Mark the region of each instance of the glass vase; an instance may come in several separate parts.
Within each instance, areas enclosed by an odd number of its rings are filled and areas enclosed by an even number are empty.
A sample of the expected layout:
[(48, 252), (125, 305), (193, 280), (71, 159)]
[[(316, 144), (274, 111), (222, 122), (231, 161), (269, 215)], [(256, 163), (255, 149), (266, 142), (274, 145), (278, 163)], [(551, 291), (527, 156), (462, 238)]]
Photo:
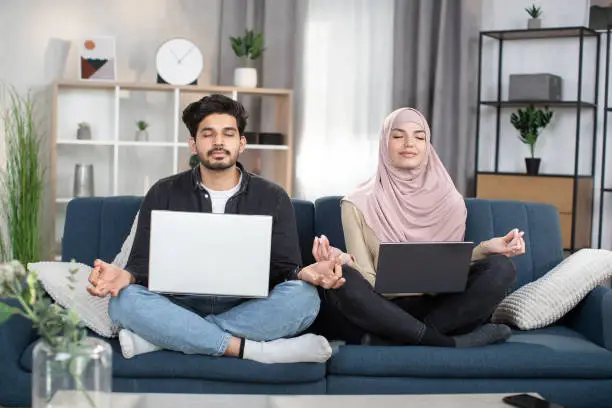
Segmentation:
[(46, 341), (39, 340), (33, 350), (32, 391), (32, 408), (82, 407), (87, 408), (110, 408), (112, 380), (112, 350), (109, 344), (98, 338), (87, 337), (80, 345), (72, 347), (67, 351), (57, 351), (52, 349)]

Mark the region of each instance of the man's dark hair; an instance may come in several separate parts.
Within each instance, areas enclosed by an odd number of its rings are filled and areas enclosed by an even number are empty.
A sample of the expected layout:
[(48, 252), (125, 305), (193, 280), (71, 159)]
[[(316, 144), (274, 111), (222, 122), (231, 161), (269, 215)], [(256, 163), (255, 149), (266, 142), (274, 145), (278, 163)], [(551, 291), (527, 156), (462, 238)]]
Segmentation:
[(199, 100), (188, 105), (183, 112), (182, 119), (189, 131), (191, 136), (195, 138), (200, 122), (209, 115), (214, 114), (227, 114), (235, 117), (237, 123), (239, 134), (243, 135), (247, 122), (248, 114), (242, 104), (226, 96), (217, 94), (203, 97)]

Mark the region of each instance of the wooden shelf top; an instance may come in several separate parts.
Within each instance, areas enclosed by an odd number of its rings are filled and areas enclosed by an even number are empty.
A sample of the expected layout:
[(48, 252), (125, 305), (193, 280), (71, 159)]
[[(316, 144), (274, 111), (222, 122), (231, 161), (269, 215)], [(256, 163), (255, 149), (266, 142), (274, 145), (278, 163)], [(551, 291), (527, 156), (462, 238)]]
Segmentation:
[(595, 31), (586, 27), (546, 27), (548, 28), (532, 29), (504, 30), (488, 31), (481, 32), (481, 35), (486, 36), (500, 40), (517, 40), (540, 39), (568, 38), (579, 37), (581, 34), (585, 37), (595, 37), (599, 34)]
[[(186, 142), (162, 142), (150, 141), (146, 142), (134, 141), (127, 141), (121, 140), (117, 141), (113, 140), (87, 140), (65, 139), (56, 140), (57, 145), (69, 145), (92, 146), (116, 146), (114, 145), (125, 147), (182, 147), (186, 148), (190, 145)], [(289, 150), (289, 145), (254, 144), (246, 144), (246, 150)]]
[(492, 106), (496, 107), (499, 106), (505, 108), (522, 107), (530, 105), (536, 106), (540, 106), (562, 108), (578, 108), (579, 106), (583, 108), (594, 108), (597, 106), (591, 102), (581, 101), (580, 103), (577, 101), (553, 101), (531, 100), (519, 100), (515, 101), (481, 101), (481, 104), (487, 106)]
[[(575, 176), (572, 174), (554, 174), (540, 173), (537, 175), (529, 175), (524, 172), (504, 172), (482, 171), (478, 171), (477, 174), (480, 175), (490, 175), (509, 176), (513, 176), (536, 177), (547, 177), (568, 178), (572, 178)], [(594, 178), (590, 175), (580, 175), (580, 174), (575, 177), (580, 178)]]
[(69, 81), (65, 80), (56, 82), (57, 88), (74, 89), (92, 89), (113, 90), (118, 87), (120, 90), (143, 91), (173, 92), (176, 88), (182, 92), (193, 93), (211, 93), (230, 94), (234, 93), (242, 94), (257, 95), (288, 96), (292, 94), (292, 90), (288, 89), (258, 88), (240, 88), (229, 86), (220, 86), (210, 85), (200, 86), (188, 85), (178, 86), (166, 84), (148, 83), (139, 83), (104, 81)]

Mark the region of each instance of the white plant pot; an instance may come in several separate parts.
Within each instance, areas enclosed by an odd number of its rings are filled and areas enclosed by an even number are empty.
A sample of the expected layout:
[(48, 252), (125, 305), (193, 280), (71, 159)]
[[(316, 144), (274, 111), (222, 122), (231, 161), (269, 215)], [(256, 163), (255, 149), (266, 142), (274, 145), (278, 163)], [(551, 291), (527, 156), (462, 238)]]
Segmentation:
[(530, 29), (540, 29), (541, 27), (541, 19), (539, 18), (530, 18), (529, 20), (528, 18), (527, 28)]
[(249, 88), (253, 88), (257, 87), (257, 70), (254, 68), (248, 68), (242, 67), (244, 68), (236, 68), (234, 74), (234, 84), (236, 87)]
[(136, 132), (135, 139), (136, 141), (141, 142), (145, 142), (149, 141), (149, 136), (147, 130), (139, 130)]

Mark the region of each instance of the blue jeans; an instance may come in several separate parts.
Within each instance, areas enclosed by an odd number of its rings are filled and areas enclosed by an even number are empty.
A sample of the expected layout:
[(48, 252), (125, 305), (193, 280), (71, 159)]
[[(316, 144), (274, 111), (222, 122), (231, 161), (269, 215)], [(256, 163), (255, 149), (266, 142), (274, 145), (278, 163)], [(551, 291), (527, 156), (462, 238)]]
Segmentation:
[(153, 344), (165, 349), (179, 351), (188, 354), (199, 354), (219, 356), (224, 354), (231, 336), (241, 337), (249, 340), (265, 341), (294, 336), (304, 331), (312, 324), (318, 313), (320, 302), (317, 290), (311, 285), (303, 281), (295, 280), (281, 283), (274, 287), (267, 298), (245, 300), (238, 298), (210, 297), (177, 297), (174, 301), (165, 296), (151, 292), (141, 285), (130, 285), (123, 289), (116, 298), (111, 298), (109, 305), (109, 314), (114, 324), (131, 331)]

